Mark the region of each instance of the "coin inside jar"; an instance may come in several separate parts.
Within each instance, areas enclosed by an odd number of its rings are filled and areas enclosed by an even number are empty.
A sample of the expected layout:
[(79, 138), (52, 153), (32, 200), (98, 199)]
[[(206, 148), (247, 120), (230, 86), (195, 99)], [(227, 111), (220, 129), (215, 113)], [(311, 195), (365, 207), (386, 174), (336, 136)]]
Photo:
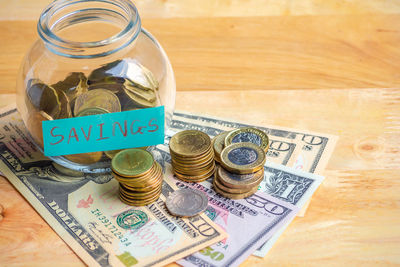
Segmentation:
[(120, 102), (118, 98), (115, 94), (108, 90), (104, 89), (94, 89), (82, 94), (77, 97), (74, 103), (74, 115), (76, 116), (81, 111), (87, 108), (100, 108), (106, 110), (111, 113), (116, 112), (121, 112), (121, 106)]
[(180, 189), (175, 191), (171, 193), (166, 200), (166, 206), (169, 212), (173, 215), (181, 217), (190, 217), (195, 216), (207, 209), (208, 203), (208, 198), (206, 194), (202, 191), (188, 188), (184, 189)]

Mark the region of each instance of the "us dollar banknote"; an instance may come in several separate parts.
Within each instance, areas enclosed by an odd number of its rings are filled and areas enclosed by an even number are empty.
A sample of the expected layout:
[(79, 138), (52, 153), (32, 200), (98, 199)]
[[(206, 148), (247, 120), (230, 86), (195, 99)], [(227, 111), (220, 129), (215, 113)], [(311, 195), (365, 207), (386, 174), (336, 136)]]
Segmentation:
[[(292, 167), (296, 169), (311, 173), (322, 174), (332, 154), (338, 138), (333, 135), (313, 132), (295, 129), (291, 129), (277, 126), (256, 126), (225, 119), (199, 115), (182, 112), (175, 112), (172, 126), (175, 130), (194, 129), (205, 130), (209, 135), (213, 136), (217, 128), (219, 132), (231, 130), (243, 127), (255, 127), (266, 132), (269, 136), (271, 140), (269, 149), (267, 154), (272, 162)], [(292, 153), (284, 152), (287, 145), (285, 144), (296, 143), (296, 153)], [(303, 207), (297, 216), (303, 217), (310, 203), (310, 201), (303, 205)], [(287, 155), (283, 161), (281, 156), (275, 157), (283, 153)], [(274, 142), (274, 138), (280, 138), (279, 142)], [(286, 158), (290, 155), (289, 159)]]
[[(195, 188), (203, 191), (208, 195), (209, 201), (209, 205), (206, 212), (211, 219), (227, 231), (228, 235), (227, 239), (204, 249), (177, 262), (184, 266), (237, 266), (263, 244), (291, 222), (298, 210), (295, 204), (300, 203), (304, 203), (306, 197), (302, 195), (309, 195), (318, 187), (320, 180), (316, 181), (316, 179), (297, 176), (286, 177), (291, 175), (278, 167), (281, 165), (265, 166), (266, 175), (262, 185), (262, 190), (248, 198), (239, 200), (234, 200), (226, 198), (215, 192), (212, 185), (212, 178), (201, 183), (187, 183), (174, 178), (172, 171), (167, 171), (165, 178), (168, 182), (173, 183), (180, 188)], [(170, 170), (170, 157), (167, 146), (160, 145), (151, 153), (160, 155), (166, 164), (166, 168)], [(283, 214), (284, 209), (293, 210), (290, 214)], [(279, 219), (279, 223), (275, 222)]]
[(285, 165), (311, 173), (322, 174), (334, 149), (337, 140), (337, 136), (326, 134), (287, 128), (269, 125), (256, 126), (224, 119), (207, 116), (202, 116), (179, 111), (174, 113), (172, 127), (180, 130), (198, 127), (198, 129), (204, 129), (209, 135), (214, 136), (217, 128), (219, 131), (226, 131), (244, 127), (255, 127), (266, 132), (272, 141), (270, 145), (273, 150), (279, 151), (279, 149), (274, 149), (275, 145), (278, 148), (279, 144), (274, 145), (273, 140), (276, 138), (280, 138), (288, 143), (294, 143), (301, 147), (300, 155), (290, 154), (296, 157), (292, 164), (288, 164), (288, 161), (274, 162)]
[[(172, 216), (166, 211), (165, 200), (168, 195), (176, 189), (175, 185), (165, 181), (162, 186), (162, 194), (156, 202), (143, 207), (134, 207), (123, 204), (118, 197), (118, 182), (109, 174), (86, 174), (81, 177), (73, 177), (69, 180), (66, 179), (67, 175), (60, 173), (60, 170), (54, 167), (53, 163), (41, 154), (32, 142), (16, 109), (0, 110), (0, 170), (15, 187), (58, 234), (76, 253), (87, 265), (94, 266), (162, 266), (200, 250), (226, 238), (226, 232), (204, 214), (187, 219)], [(164, 167), (164, 162), (158, 162)]]

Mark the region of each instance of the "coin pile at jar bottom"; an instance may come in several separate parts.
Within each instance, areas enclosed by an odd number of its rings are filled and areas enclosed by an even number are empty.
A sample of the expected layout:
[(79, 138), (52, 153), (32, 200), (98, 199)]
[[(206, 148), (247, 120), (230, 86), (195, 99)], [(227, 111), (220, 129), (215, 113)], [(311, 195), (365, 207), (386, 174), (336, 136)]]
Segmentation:
[(120, 185), (119, 194), (121, 201), (128, 205), (141, 206), (149, 204), (157, 200), (161, 193), (163, 177), (162, 167), (155, 161), (150, 153), (144, 150), (138, 149), (127, 149), (129, 150), (124, 150), (115, 155), (112, 161), (112, 167), (113, 175)]
[(173, 170), (176, 177), (181, 180), (188, 182), (200, 182), (206, 180), (214, 174), (215, 170), (214, 154), (210, 137), (205, 133), (195, 130), (185, 130), (174, 135), (171, 139), (169, 145)]

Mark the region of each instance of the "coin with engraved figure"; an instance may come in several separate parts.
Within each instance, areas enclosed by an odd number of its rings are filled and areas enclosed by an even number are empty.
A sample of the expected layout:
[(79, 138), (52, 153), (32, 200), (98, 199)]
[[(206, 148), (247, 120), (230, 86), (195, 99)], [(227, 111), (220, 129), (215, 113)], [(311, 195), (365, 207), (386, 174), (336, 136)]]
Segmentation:
[(152, 154), (147, 151), (141, 149), (137, 149), (128, 149), (121, 151), (114, 156), (111, 163), (113, 171), (119, 175), (127, 177), (142, 175), (142, 174), (148, 172), (153, 165), (154, 161)]
[(169, 195), (166, 201), (166, 206), (169, 212), (173, 215), (181, 217), (190, 217), (195, 216), (206, 210), (208, 203), (208, 198), (206, 194), (202, 191), (193, 189), (186, 188), (184, 189), (180, 189), (173, 192)]

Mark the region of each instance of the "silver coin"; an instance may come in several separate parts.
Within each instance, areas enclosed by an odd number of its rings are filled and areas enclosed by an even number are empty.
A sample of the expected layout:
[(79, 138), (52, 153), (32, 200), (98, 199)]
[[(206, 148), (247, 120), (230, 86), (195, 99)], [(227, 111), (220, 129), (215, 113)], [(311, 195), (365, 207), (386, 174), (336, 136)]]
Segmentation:
[(175, 191), (169, 195), (166, 201), (166, 206), (170, 213), (173, 215), (181, 217), (191, 217), (197, 215), (207, 209), (208, 203), (208, 199), (207, 195), (203, 192), (199, 190), (191, 189), (188, 188), (184, 189), (180, 189)]

